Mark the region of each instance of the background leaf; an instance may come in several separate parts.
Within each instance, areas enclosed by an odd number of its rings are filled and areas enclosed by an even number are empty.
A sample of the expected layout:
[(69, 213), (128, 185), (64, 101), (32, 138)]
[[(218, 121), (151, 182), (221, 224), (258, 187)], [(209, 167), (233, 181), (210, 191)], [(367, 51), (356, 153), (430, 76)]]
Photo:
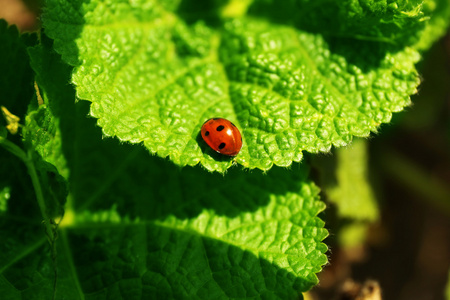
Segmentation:
[(321, 169), (323, 176), (323, 184), (328, 198), (330, 202), (335, 203), (338, 211), (338, 215), (342, 218), (348, 218), (369, 221), (375, 221), (379, 216), (378, 206), (371, 186), (368, 180), (368, 163), (367, 142), (362, 139), (355, 139), (352, 144), (345, 148), (337, 149), (335, 153), (336, 157), (336, 168), (332, 170), (336, 173), (332, 174), (324, 168)]
[(312, 164), (317, 167), (320, 174), (320, 183), (328, 200), (336, 210), (336, 226), (338, 230), (336, 237), (341, 247), (346, 248), (364, 245), (366, 238), (366, 234), (369, 226), (379, 220), (380, 214), (377, 202), (368, 177), (369, 171), (367, 141), (362, 139), (354, 139), (351, 145), (344, 148), (340, 148), (333, 151), (334, 156), (327, 156), (315, 157)]
[(402, 0), (388, 1), (377, 1), (365, 0), (361, 1), (349, 0), (338, 1), (328, 0), (311, 1), (305, 0), (274, 1), (270, 0), (254, 0), (248, 12), (257, 16), (264, 15), (274, 21), (292, 25), (303, 30), (336, 36), (356, 38), (362, 40), (369, 40), (404, 45), (410, 45), (417, 40), (420, 32), (425, 26), (428, 19), (432, 12), (435, 1), (431, 0), (426, 1), (418, 0), (406, 1)]
[(425, 1), (423, 6), (424, 10), (432, 12), (431, 17), (420, 36), (419, 40), (415, 41), (414, 48), (420, 51), (426, 51), (440, 38), (444, 36), (450, 24), (450, 5), (449, 1), (445, 0), (436, 0), (434, 1)]

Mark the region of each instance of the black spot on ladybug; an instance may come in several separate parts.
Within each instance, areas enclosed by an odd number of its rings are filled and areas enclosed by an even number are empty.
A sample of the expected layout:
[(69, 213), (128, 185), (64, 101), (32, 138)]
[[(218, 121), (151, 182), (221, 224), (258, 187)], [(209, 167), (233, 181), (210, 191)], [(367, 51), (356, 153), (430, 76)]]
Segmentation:
[(224, 127), (223, 125), (220, 125), (215, 129), (220, 132), (221, 131), (225, 128)]
[(221, 143), (218, 147), (220, 150), (224, 148), (226, 145), (225, 143)]
[(209, 135), (209, 131), (206, 131), (205, 134), (205, 136), (208, 136)]

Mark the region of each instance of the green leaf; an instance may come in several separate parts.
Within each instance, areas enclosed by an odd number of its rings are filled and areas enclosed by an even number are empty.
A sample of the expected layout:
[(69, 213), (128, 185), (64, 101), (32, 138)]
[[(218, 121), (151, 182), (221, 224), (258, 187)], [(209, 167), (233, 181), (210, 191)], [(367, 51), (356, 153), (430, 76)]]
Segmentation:
[[(62, 214), (62, 208), (68, 194), (68, 187), (69, 171), (65, 155), (68, 147), (64, 147), (63, 134), (68, 135), (72, 133), (69, 122), (74, 119), (72, 110), (74, 106), (75, 98), (73, 91), (67, 84), (69, 78), (63, 75), (69, 74), (70, 68), (66, 65), (61, 63), (59, 57), (46, 54), (51, 50), (51, 41), (42, 34), (41, 43), (42, 44), (28, 49), (31, 65), (36, 74), (36, 80), (37, 86), (44, 86), (37, 93), (38, 99), (33, 101), (29, 108), (25, 121), (25, 126), (23, 130), (23, 141), (27, 148), (33, 151), (33, 162), (40, 176), (40, 182), (43, 187), (48, 213), (52, 218)], [(59, 99), (64, 98), (67, 103)], [(39, 100), (43, 102), (38, 105)]]
[(349, 223), (341, 225), (337, 234), (337, 238), (339, 243), (339, 246), (345, 248), (359, 247), (364, 244), (365, 240), (366, 240), (367, 232), (369, 225), (367, 222), (354, 221)]
[(314, 1), (304, 0), (278, 1), (274, 0), (254, 0), (248, 13), (258, 16), (262, 15), (274, 21), (292, 25), (303, 30), (323, 33), (328, 35), (394, 43), (402, 45), (411, 44), (415, 41), (431, 15), (431, 11), (423, 8), (428, 4), (435, 4), (433, 0), (425, 1), (421, 0), (403, 1), (405, 0), (382, 1), (362, 0), (364, 1), (348, 0), (335, 1), (331, 0), (318, 0)]
[(40, 91), (43, 102), (39, 107), (31, 107), (26, 120), (27, 124), (27, 129), (24, 133), (24, 138), (26, 142), (30, 143), (42, 158), (47, 162), (51, 164), (57, 169), (59, 174), (67, 180), (70, 172), (66, 157), (72, 157), (72, 147), (65, 145), (72, 143), (73, 136), (75, 133), (74, 123), (75, 119), (75, 94), (70, 84), (69, 85), (71, 68), (62, 62), (59, 56), (50, 54), (53, 50), (52, 46), (52, 41), (42, 34), (40, 45), (28, 49), (31, 65), (36, 74), (36, 81)]
[(431, 17), (423, 31), (420, 36), (420, 39), (414, 44), (414, 48), (420, 51), (425, 51), (429, 49), (435, 41), (444, 36), (448, 29), (450, 25), (450, 2), (447, 0), (437, 0), (433, 1), (424, 1), (424, 10), (428, 11)]
[(33, 225), (21, 219), (16, 218), (0, 224), (0, 236), (4, 244), (0, 247), (2, 251), (0, 255), (0, 287), (3, 299), (28, 299), (32, 300), (49, 299), (93, 299), (88, 295), (80, 294), (77, 278), (74, 275), (73, 262), (69, 257), (59, 254), (70, 253), (64, 234), (59, 237), (54, 257), (49, 249), (47, 239), (43, 234), (43, 228), (36, 223)]
[(337, 239), (342, 247), (348, 247), (359, 246), (365, 242), (366, 234), (369, 225), (379, 219), (379, 210), (377, 202), (369, 180), (367, 141), (363, 139), (354, 139), (351, 145), (347, 147), (334, 150), (335, 156), (319, 157), (314, 159), (314, 163), (318, 168), (321, 176), (321, 184), (329, 202), (334, 204), (336, 208), (337, 216), (339, 218)]
[(42, 234), (43, 231), (41, 226), (35, 226), (39, 224), (38, 222), (33, 226), (23, 221), (3, 220), (0, 222), (0, 237), (2, 241), (0, 260), (0, 289), (4, 299), (50, 299), (52, 294), (52, 289), (49, 281), (46, 277), (50, 275), (53, 270), (48, 249), (45, 238)]
[(379, 212), (377, 203), (367, 176), (368, 172), (368, 164), (367, 141), (362, 139), (355, 139), (351, 145), (345, 148), (337, 149), (336, 154), (337, 162), (336, 175), (336, 186), (329, 185), (325, 190), (329, 200), (336, 204), (339, 217), (368, 221), (376, 221), (379, 217)]
[(28, 149), (33, 149), (32, 162), (38, 173), (40, 184), (43, 188), (44, 198), (46, 201), (46, 209), (49, 218), (54, 218), (62, 214), (64, 204), (68, 195), (68, 173), (65, 158), (62, 152), (62, 146), (59, 128), (57, 126), (58, 121), (54, 119), (54, 116), (46, 105), (41, 105), (37, 110), (29, 112), (26, 117), (25, 128), (23, 131), (23, 137)]
[[(41, 222), (42, 219), (34, 195), (30, 178), (23, 162), (10, 152), (0, 147), (0, 188), (3, 192), (0, 198), (5, 197), (0, 202), (5, 201), (1, 204), (2, 210), (0, 221), (0, 289), (3, 299), (20, 299), (18, 291), (13, 288), (7, 278), (13, 274), (17, 274), (18, 278), (18, 286), (28, 286), (31, 281), (39, 282), (41, 278), (39, 271), (46, 268), (39, 262), (42, 262), (42, 252), (37, 253), (35, 252), (38, 246), (43, 244), (46, 240)], [(33, 299), (26, 295), (32, 295), (33, 291), (31, 290), (24, 293), (24, 298)], [(34, 263), (27, 264), (32, 259)], [(4, 205), (6, 205), (6, 209), (3, 211)], [(33, 270), (33, 272), (26, 272), (29, 270)]]
[[(140, 289), (141, 282), (145, 282), (144, 295), (149, 297), (185, 299), (206, 298), (210, 297), (223, 299), (265, 296), (272, 299), (284, 299), (298, 296), (298, 292), (308, 290), (318, 282), (315, 274), (326, 261), (326, 245), (319, 243), (327, 234), (321, 221), (315, 215), (324, 208), (323, 203), (317, 201), (317, 188), (311, 183), (303, 182), (304, 171), (300, 170), (299, 182), (289, 178), (284, 171), (275, 168), (266, 176), (259, 173), (245, 176), (232, 170), (226, 178), (216, 175), (202, 176), (199, 169), (185, 169), (180, 174), (155, 159), (142, 166), (152, 171), (144, 179), (120, 177), (105, 194), (115, 196), (117, 206), (109, 209), (90, 211), (83, 204), (70, 222), (61, 224), (70, 234), (73, 255), (79, 271), (81, 284), (85, 293), (103, 294), (113, 291), (123, 278), (111, 279), (107, 282), (92, 282), (88, 279), (96, 273), (89, 267), (93, 264), (99, 268), (102, 278), (113, 270), (119, 275), (127, 272), (132, 279), (128, 284), (130, 292)], [(158, 202), (151, 198), (121, 200), (117, 192), (130, 184), (128, 180), (135, 179), (137, 187), (141, 181), (148, 181), (157, 174), (169, 178), (172, 187), (164, 186), (157, 190)], [(146, 154), (140, 153), (130, 164), (143, 164)], [(156, 189), (153, 185), (140, 192), (146, 194)], [(100, 198), (89, 203), (108, 207), (108, 203), (96, 203)], [(145, 205), (153, 208), (145, 210)], [(288, 186), (280, 188), (283, 183)]]
[[(113, 139), (103, 139), (100, 128), (94, 126), (96, 120), (85, 118), (89, 107), (85, 101), (73, 106), (73, 91), (69, 85), (65, 91), (52, 88), (54, 79), (63, 81), (71, 71), (58, 61), (58, 55), (45, 45), (30, 50), (34, 67), (40, 77), (40, 86), (47, 103), (30, 115), (31, 125), (44, 128), (39, 122), (58, 120), (57, 116), (68, 116), (72, 111), (71, 126), (61, 126), (64, 118), (58, 119), (63, 150), (69, 148), (73, 150), (64, 153), (70, 170), (70, 197), (66, 204), (64, 217), (59, 224), (58, 239), (52, 242), (50, 252), (43, 226), (39, 226), (40, 213), (34, 202), (24, 196), (8, 201), (18, 206), (8, 213), (8, 221), (0, 224), (0, 236), (5, 243), (0, 245), (0, 289), (10, 298), (40, 299), (54, 297), (58, 299), (68, 294), (81, 298), (95, 298), (120, 294), (125, 298), (157, 298), (198, 299), (214, 296), (221, 299), (255, 297), (263, 296), (273, 299), (283, 299), (297, 297), (317, 283), (316, 274), (327, 261), (325, 253), (327, 248), (321, 241), (328, 235), (318, 215), (326, 206), (319, 200), (317, 187), (307, 179), (308, 171), (306, 166), (293, 165), (290, 170), (274, 168), (265, 174), (259, 171), (247, 172), (234, 168), (225, 175), (205, 173), (201, 168), (179, 168), (156, 157), (151, 157), (143, 148), (120, 143)], [(24, 210), (34, 218), (26, 219), (20, 217)], [(52, 117), (46, 114), (55, 111), (52, 106), (62, 109)], [(49, 138), (44, 140), (50, 143), (56, 137), (48, 132)], [(28, 228), (32, 236), (28, 243), (25, 234)], [(53, 63), (40, 65), (39, 60)], [(42, 143), (44, 155), (47, 143)], [(35, 204), (27, 208), (26, 203)]]
[[(414, 50), (407, 48), (402, 50), (378, 43), (360, 42), (348, 39), (324, 39), (321, 35), (307, 33), (293, 28), (245, 18), (232, 20), (217, 27), (209, 27), (200, 22), (188, 25), (179, 17), (153, 1), (146, 1), (140, 4), (72, 1), (62, 3), (50, 0), (44, 18), (44, 27), (55, 42), (55, 48), (66, 62), (76, 67), (72, 79), (76, 86), (78, 97), (92, 102), (90, 114), (96, 118), (105, 135), (118, 137), (122, 142), (141, 143), (151, 152), (170, 159), (179, 166), (194, 165), (200, 162), (207, 170), (224, 172), (235, 162), (249, 168), (270, 169), (272, 165), (289, 166), (294, 161), (300, 161), (304, 150), (309, 152), (328, 151), (332, 145), (341, 146), (350, 142), (353, 136), (367, 136), (381, 124), (389, 121), (393, 112), (400, 111), (410, 103), (409, 96), (415, 93), (419, 80), (413, 64), (420, 58)], [(202, 123), (211, 117), (224, 117), (236, 124), (243, 135), (244, 145), (239, 155), (234, 159), (220, 156), (206, 146), (199, 134)]]
[(55, 173), (60, 174), (65, 178), (69, 178), (69, 171), (67, 168), (62, 146), (62, 139), (59, 127), (59, 121), (53, 114), (50, 108), (45, 103), (36, 109), (29, 112), (26, 118), (26, 127), (23, 132), (24, 141), (31, 144), (31, 146), (39, 155), (42, 160), (52, 165), (47, 168), (54, 170), (52, 171)]

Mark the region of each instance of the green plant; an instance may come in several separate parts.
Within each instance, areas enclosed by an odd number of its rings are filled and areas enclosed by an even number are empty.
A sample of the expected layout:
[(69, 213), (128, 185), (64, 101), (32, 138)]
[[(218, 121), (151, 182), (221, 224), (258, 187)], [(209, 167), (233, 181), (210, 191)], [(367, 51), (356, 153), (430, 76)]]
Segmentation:
[[(5, 116), (19, 116), (19, 136), (10, 130), (18, 123), (13, 119), (0, 125), (0, 206), (1, 212), (0, 289), (7, 298), (46, 299), (148, 298), (203, 299), (252, 298), (287, 299), (299, 297), (318, 282), (316, 275), (327, 262), (324, 223), (318, 215), (326, 207), (319, 197), (319, 188), (309, 178), (310, 162), (302, 156), (348, 145), (354, 137), (366, 137), (410, 104), (410, 96), (416, 93), (420, 79), (415, 66), (421, 55), (448, 27), (450, 5), (446, 0), (410, 1), (286, 1), (281, 4), (270, 0), (238, 1), (151, 0), (131, 1), (68, 1), (46, 0), (42, 17), (43, 30), (37, 35), (19, 35), (16, 29), (0, 22), (0, 96)], [(348, 165), (348, 154), (340, 154), (338, 185), (327, 190), (328, 196), (341, 208), (342, 216), (356, 220), (359, 227), (377, 219), (377, 208), (365, 179), (365, 149), (358, 141), (352, 154), (361, 158), (354, 168)], [(245, 143), (237, 158), (225, 158), (205, 146), (199, 134), (202, 123), (212, 117), (226, 117), (240, 128)], [(342, 205), (348, 197), (349, 178), (358, 178), (361, 196), (353, 199), (368, 211), (363, 215)]]

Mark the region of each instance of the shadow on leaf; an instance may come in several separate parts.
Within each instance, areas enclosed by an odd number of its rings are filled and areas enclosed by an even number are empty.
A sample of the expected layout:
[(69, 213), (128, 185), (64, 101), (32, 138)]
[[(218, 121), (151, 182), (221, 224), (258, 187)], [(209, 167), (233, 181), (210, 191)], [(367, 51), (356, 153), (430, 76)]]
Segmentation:
[[(133, 298), (135, 292), (145, 299), (191, 299), (197, 297), (204, 299), (228, 299), (258, 297), (274, 299), (293, 299), (301, 296), (300, 292), (307, 290), (318, 281), (314, 274), (319, 268), (303, 278), (277, 266), (277, 255), (259, 253), (258, 257), (250, 251), (217, 240), (204, 237), (192, 232), (171, 229), (155, 224), (142, 225), (104, 229), (76, 229), (70, 232), (69, 237), (73, 255), (83, 293), (93, 295), (98, 295), (112, 293), (123, 285), (128, 285), (122, 296), (128, 299)], [(306, 259), (303, 263), (291, 265), (297, 272), (305, 267), (309, 268), (311, 262)]]

